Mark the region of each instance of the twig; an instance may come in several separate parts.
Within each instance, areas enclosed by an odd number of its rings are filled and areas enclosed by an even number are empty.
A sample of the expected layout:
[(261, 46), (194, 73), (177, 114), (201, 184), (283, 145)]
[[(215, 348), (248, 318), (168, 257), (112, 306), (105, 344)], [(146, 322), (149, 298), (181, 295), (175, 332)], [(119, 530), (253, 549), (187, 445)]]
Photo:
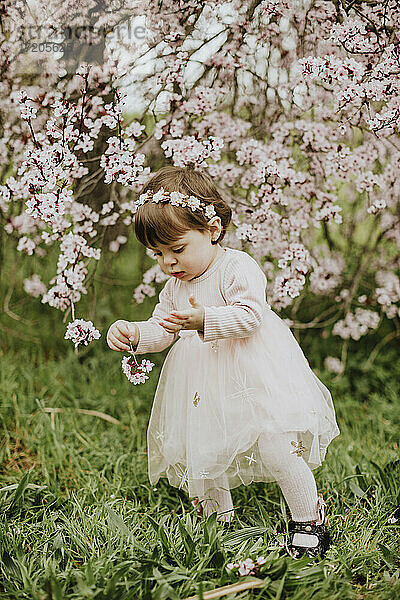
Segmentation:
[[(14, 483), (16, 484), (11, 484), (4, 487), (0, 488), (0, 492), (15, 490), (18, 487), (19, 483)], [(41, 490), (47, 488), (47, 485), (39, 485), (35, 484), (29, 483), (26, 486), (27, 489), (34, 489)]]
[(400, 333), (398, 332), (391, 332), (385, 336), (375, 347), (371, 352), (369, 357), (362, 368), (364, 371), (368, 370), (382, 346), (389, 341), (397, 337), (400, 337)]
[[(240, 582), (226, 586), (220, 587), (202, 594), (202, 598), (205, 600), (209, 600), (221, 597), (232, 593), (259, 587), (263, 587), (266, 583), (263, 579), (253, 578), (246, 581)], [(200, 595), (195, 595), (184, 599), (185, 600), (200, 600)]]
[(343, 371), (342, 373), (338, 373), (332, 380), (334, 382), (341, 378), (342, 375), (346, 366), (347, 355), (349, 343), (349, 339), (345, 339), (342, 346), (341, 362), (343, 365)]
[[(337, 313), (336, 315), (324, 321), (320, 322), (318, 317), (312, 321), (303, 323), (295, 321), (293, 323), (290, 327), (292, 329), (300, 329), (318, 328), (325, 327), (337, 321)], [(336, 311), (336, 307), (331, 307), (334, 308)]]
[(3, 307), (5, 314), (18, 321), (19, 321), (24, 324), (29, 325), (33, 325), (33, 323), (32, 322), (25, 319), (11, 311), (9, 307), (9, 302), (11, 298), (12, 294), (14, 290), (14, 274), (13, 272), (12, 278), (12, 282), (4, 300), (4, 304)]
[[(120, 421), (109, 415), (105, 413), (95, 410), (85, 409), (71, 408), (70, 410), (74, 411), (80, 414), (86, 414), (84, 415), (94, 416), (102, 419), (113, 424), (121, 425), (124, 429), (128, 429), (128, 426), (122, 425)], [(61, 413), (68, 412), (62, 408), (44, 407), (42, 410), (47, 413), (51, 413), (51, 418), (54, 419), (54, 413)]]

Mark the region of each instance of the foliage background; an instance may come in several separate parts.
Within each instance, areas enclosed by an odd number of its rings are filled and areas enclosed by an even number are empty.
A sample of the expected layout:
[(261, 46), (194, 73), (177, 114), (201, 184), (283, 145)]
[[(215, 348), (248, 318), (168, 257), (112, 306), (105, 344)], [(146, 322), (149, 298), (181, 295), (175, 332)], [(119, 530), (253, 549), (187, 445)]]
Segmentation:
[[(267, 556), (259, 575), (266, 581), (264, 589), (230, 594), (228, 598), (296, 598), (331, 599), (398, 598), (400, 594), (400, 571), (398, 559), (400, 513), (398, 348), (395, 341), (382, 345), (394, 326), (385, 318), (378, 332), (344, 343), (347, 353), (346, 372), (340, 376), (324, 370), (324, 357), (338, 355), (339, 337), (330, 336), (328, 329), (293, 330), (312, 368), (332, 392), (341, 434), (329, 447), (326, 461), (315, 472), (318, 488), (326, 499), (333, 544), (324, 562), (311, 566), (286, 556), (274, 532), (287, 523), (288, 515), (278, 485), (258, 483), (232, 490), (237, 519), (229, 527), (215, 522), (215, 515), (200, 521), (185, 494), (162, 478), (154, 489), (149, 484), (147, 474), (146, 431), (154, 393), (163, 359), (169, 350), (153, 355), (156, 366), (145, 386), (131, 386), (120, 369), (121, 356), (108, 349), (105, 338), (108, 327), (116, 318), (147, 319), (157, 300), (157, 295), (136, 306), (131, 294), (152, 262), (132, 237), (117, 256), (107, 252), (91, 276), (88, 293), (77, 306), (77, 316), (93, 320), (102, 332), (102, 339), (75, 353), (70, 342), (63, 339), (66, 325), (59, 312), (24, 294), (23, 281), (37, 271), (47, 283), (53, 276), (58, 254), (56, 247), (49, 248), (45, 261), (15, 252), (16, 241), (6, 236), (0, 227), (1, 302), (0, 343), (0, 596), (7, 598), (58, 599), (67, 598), (151, 598), (176, 600), (237, 581), (236, 576), (225, 571), (227, 563), (248, 557)], [(352, 192), (338, 182), (337, 193), (352, 234), (347, 240), (342, 228), (330, 223), (329, 232), (348, 260), (345, 276), (351, 282), (357, 271), (357, 261), (379, 233), (374, 216), (354, 220), (356, 203), (347, 202)], [(329, 307), (333, 300), (304, 293), (282, 317), (296, 315), (300, 323), (310, 321), (317, 312)], [(111, 192), (101, 175), (96, 189), (87, 194), (99, 207)], [(365, 141), (354, 120), (352, 145), (355, 149)], [(333, 2), (337, 12), (340, 7), (358, 10), (358, 3)], [(305, 169), (307, 159), (294, 144), (294, 156)], [(3, 165), (4, 178), (10, 176), (15, 156)], [(164, 157), (161, 152), (150, 158), (153, 171)], [(374, 281), (366, 281), (361, 293), (374, 290)], [(72, 52), (69, 58), (74, 62), (85, 58)], [(286, 68), (292, 64), (291, 55), (285, 52)], [(364, 191), (356, 197), (363, 205), (366, 199)], [(272, 122), (261, 115), (260, 124)], [(152, 130), (151, 116), (146, 128)], [(83, 415), (82, 410), (98, 412)]]
[[(397, 347), (389, 344), (376, 357), (370, 370), (364, 371), (367, 359), (378, 340), (371, 335), (349, 345), (347, 373), (337, 377), (323, 369), (323, 359), (332, 344), (316, 332), (301, 332), (300, 342), (312, 368), (332, 392), (341, 434), (329, 447), (326, 461), (315, 472), (318, 488), (325, 496), (334, 544), (323, 562), (312, 566), (284, 555), (275, 535), (277, 527), (284, 527), (288, 517), (278, 484), (255, 483), (232, 490), (237, 519), (229, 526), (215, 522), (215, 513), (206, 521), (199, 520), (185, 493), (161, 479), (153, 490), (147, 477), (146, 430), (159, 371), (167, 351), (151, 355), (156, 365), (146, 386), (131, 386), (120, 369), (121, 354), (113, 353), (104, 340), (108, 326), (115, 318), (148, 319), (157, 297), (136, 306), (132, 301), (132, 292), (149, 260), (132, 235), (124, 251), (103, 261), (93, 277), (91, 299), (81, 302), (89, 319), (94, 313), (103, 337), (76, 355), (70, 342), (63, 339), (64, 326), (58, 312), (25, 295), (22, 280), (30, 274), (32, 260), (12, 252), (8, 241), (4, 241), (5, 266), (2, 275), (2, 294), (5, 309), (1, 325), (0, 376), (1, 411), (0, 484), (1, 521), (0, 534), (0, 594), (6, 598), (133, 598), (178, 599), (235, 582), (238, 578), (224, 568), (229, 561), (265, 555), (268, 559), (260, 575), (265, 581), (265, 588), (230, 594), (227, 598), (331, 598), (398, 598), (400, 591), (398, 555), (400, 511), (398, 379), (400, 375)], [(120, 421), (114, 424), (92, 415), (80, 414), (77, 409), (101, 411)], [(55, 408), (65, 411), (52, 415), (44, 409)], [(299, 310), (311, 311), (304, 301)]]

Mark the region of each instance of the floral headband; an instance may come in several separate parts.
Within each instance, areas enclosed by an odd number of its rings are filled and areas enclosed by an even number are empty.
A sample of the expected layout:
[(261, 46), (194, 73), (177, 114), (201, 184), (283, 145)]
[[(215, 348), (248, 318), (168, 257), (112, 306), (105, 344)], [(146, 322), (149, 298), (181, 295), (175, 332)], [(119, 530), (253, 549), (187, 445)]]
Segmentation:
[(163, 203), (169, 203), (175, 206), (188, 206), (193, 211), (200, 210), (204, 213), (206, 218), (209, 219), (217, 215), (213, 204), (207, 204), (192, 195), (188, 196), (179, 192), (169, 192), (164, 190), (164, 188), (160, 188), (160, 190), (153, 194), (153, 190), (149, 190), (145, 193), (140, 195), (139, 200), (135, 202), (136, 210), (142, 205), (149, 201), (156, 203), (162, 202)]

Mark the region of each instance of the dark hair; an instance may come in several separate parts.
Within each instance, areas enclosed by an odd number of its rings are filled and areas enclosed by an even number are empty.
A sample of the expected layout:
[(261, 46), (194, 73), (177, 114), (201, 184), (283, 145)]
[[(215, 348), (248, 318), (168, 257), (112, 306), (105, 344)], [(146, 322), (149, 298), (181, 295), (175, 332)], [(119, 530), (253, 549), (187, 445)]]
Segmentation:
[[(175, 206), (169, 203), (154, 203), (149, 201), (139, 207), (135, 214), (134, 221), (135, 234), (140, 243), (147, 247), (155, 247), (158, 243), (164, 245), (170, 245), (174, 243), (189, 230), (193, 229), (203, 232), (208, 231), (207, 219), (201, 210), (192, 211), (188, 206)], [(206, 204), (214, 204), (216, 215), (220, 217), (222, 225), (222, 231), (218, 239), (210, 243), (216, 244), (223, 239), (232, 216), (231, 209), (224, 199), (209, 175), (202, 170), (186, 167), (167, 166), (158, 170), (143, 187), (139, 194), (143, 194), (150, 190), (157, 192), (161, 188), (169, 192), (178, 192), (188, 195), (193, 195)]]

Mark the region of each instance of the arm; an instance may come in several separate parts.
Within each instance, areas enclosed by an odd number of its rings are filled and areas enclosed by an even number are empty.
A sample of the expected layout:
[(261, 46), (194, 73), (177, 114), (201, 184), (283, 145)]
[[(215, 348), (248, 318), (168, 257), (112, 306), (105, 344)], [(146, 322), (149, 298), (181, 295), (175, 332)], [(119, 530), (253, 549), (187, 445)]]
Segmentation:
[(176, 340), (178, 334), (169, 333), (159, 324), (175, 307), (173, 302), (171, 286), (173, 283), (172, 278), (165, 284), (159, 295), (159, 301), (154, 309), (151, 317), (146, 321), (134, 321), (139, 330), (139, 341), (135, 353), (142, 354), (149, 352), (160, 352), (166, 348)]
[(208, 342), (223, 338), (241, 338), (251, 336), (261, 324), (266, 303), (265, 289), (266, 285), (266, 277), (256, 261), (249, 256), (249, 260), (246, 259), (245, 264), (240, 260), (231, 261), (225, 273), (222, 293), (228, 306), (205, 306), (203, 331), (197, 332), (202, 342)]

